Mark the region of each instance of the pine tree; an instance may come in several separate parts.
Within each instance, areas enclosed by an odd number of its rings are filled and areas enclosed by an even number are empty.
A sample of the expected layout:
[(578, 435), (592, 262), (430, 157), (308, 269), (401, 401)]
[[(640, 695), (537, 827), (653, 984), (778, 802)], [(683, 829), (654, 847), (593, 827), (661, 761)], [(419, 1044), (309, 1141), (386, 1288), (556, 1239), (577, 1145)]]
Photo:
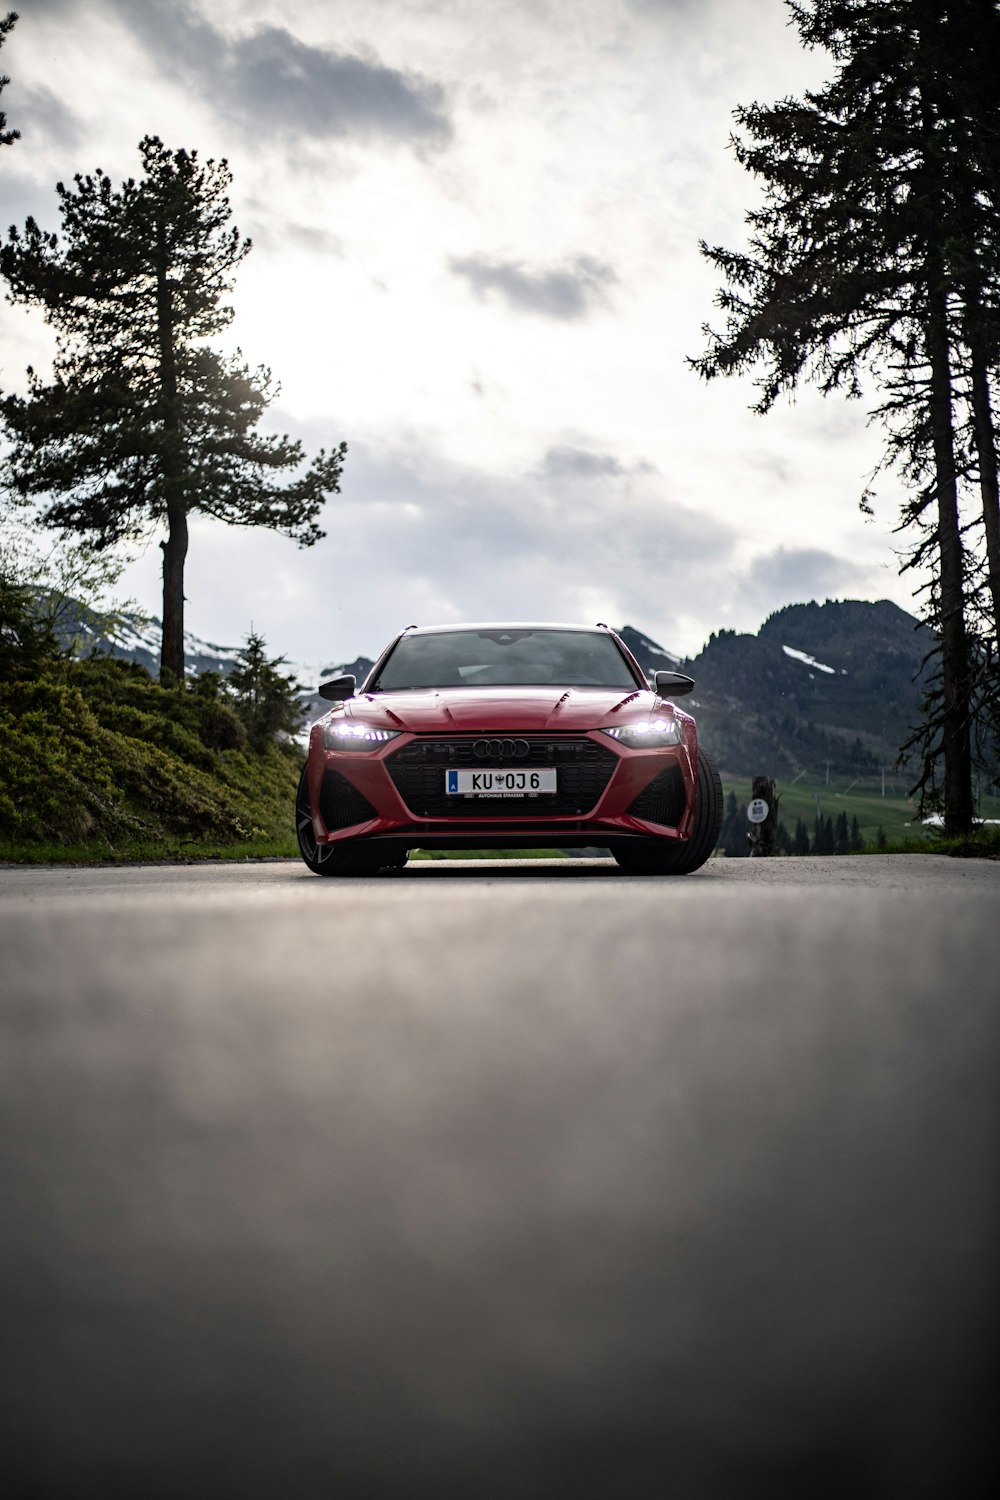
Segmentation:
[(824, 818), (821, 814), (817, 814), (814, 827), (813, 847), (812, 852), (817, 855), (832, 856), (836, 851), (836, 840), (832, 815)]
[(279, 669), (287, 663), (284, 657), (268, 658), (264, 636), (251, 628), (246, 636), (235, 667), (230, 673), (226, 684), (240, 719), (244, 725), (251, 748), (258, 751), (283, 736), (293, 736), (301, 728), (304, 714), (299, 695), (299, 685), (291, 674), (282, 673)]
[(922, 791), (939, 756), (943, 757), (945, 821), (950, 832), (967, 832), (972, 818), (970, 727), (977, 651), (969, 639), (966, 591), (972, 574), (959, 500), (960, 483), (969, 477), (959, 405), (971, 405), (982, 486), (987, 550), (997, 506), (989, 470), (997, 439), (988, 400), (971, 400), (996, 373), (1000, 224), (995, 59), (1000, 49), (1000, 13), (995, 0), (789, 0), (804, 45), (829, 49), (839, 70), (823, 91), (770, 106), (752, 105), (735, 112), (745, 135), (734, 143), (737, 159), (765, 183), (763, 206), (748, 215), (751, 236), (748, 254), (701, 246), (729, 283), (717, 299), (727, 318), (723, 334), (707, 328), (708, 352), (691, 363), (705, 378), (763, 367), (757, 411), (765, 412), (803, 379), (857, 398), (870, 376), (882, 392), (875, 413), (887, 432), (886, 462), (897, 466), (913, 489), (902, 521), (919, 532), (910, 563), (932, 561), (936, 577), (926, 614), (940, 635), (940, 700), (931, 734), (923, 742)]
[[(6, 114), (0, 109), (0, 145), (10, 145), (21, 136), (17, 129), (5, 129), (6, 123)], [(0, 49), (19, 18), (16, 12), (11, 11), (4, 17), (0, 19)], [(5, 75), (0, 75), (0, 94), (11, 80)]]
[(793, 850), (796, 855), (808, 855), (810, 851), (809, 837), (807, 827), (803, 818), (799, 816), (796, 822)]
[(864, 845), (857, 816), (852, 817), (849, 840), (849, 852), (856, 853), (863, 850)]
[(232, 275), (251, 247), (231, 224), (226, 161), (200, 163), (196, 152), (171, 151), (155, 136), (140, 142), (144, 176), (115, 188), (106, 173), (76, 177), (71, 188), (58, 183), (63, 243), (30, 220), (0, 251), (0, 268), (16, 301), (41, 306), (59, 336), (51, 383), (30, 370), (28, 397), (6, 396), (0, 406), (13, 446), (10, 463), (14, 493), (25, 500), (43, 495), (41, 520), (66, 534), (85, 533), (100, 548), (163, 529), (163, 620), (161, 680), (183, 679), (184, 579), (189, 514), (197, 511), (235, 525), (272, 528), (308, 547), (323, 536), (316, 519), (327, 496), (337, 491), (347, 445), (320, 451), (306, 472), (279, 486), (275, 477), (303, 463), (301, 443), (254, 430), (276, 391), (269, 371), (215, 352), (207, 343), (230, 324)]
[(850, 852), (850, 834), (846, 811), (841, 811), (838, 815), (835, 826), (834, 847), (835, 854), (845, 855)]
[(49, 620), (37, 610), (33, 592), (5, 568), (0, 557), (0, 682), (8, 682), (19, 676), (32, 676), (45, 661), (53, 659), (61, 653)]
[(726, 811), (719, 835), (717, 847), (722, 849), (729, 858), (747, 855), (747, 837), (744, 816), (745, 809), (741, 808), (734, 791), (730, 790), (726, 803)]

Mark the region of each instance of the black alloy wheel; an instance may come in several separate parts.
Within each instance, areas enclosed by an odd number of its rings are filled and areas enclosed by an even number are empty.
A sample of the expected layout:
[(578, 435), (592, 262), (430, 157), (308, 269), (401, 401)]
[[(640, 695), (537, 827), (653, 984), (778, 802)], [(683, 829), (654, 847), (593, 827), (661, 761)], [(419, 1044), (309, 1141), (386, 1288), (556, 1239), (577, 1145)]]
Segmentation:
[(379, 851), (371, 846), (354, 847), (341, 844), (319, 845), (314, 836), (306, 766), (302, 768), (296, 799), (296, 831), (299, 849), (303, 861), (314, 874), (331, 877), (369, 875), (375, 874), (382, 868), (401, 868), (406, 862), (408, 851), (389, 848)]
[(690, 873), (699, 868), (707, 861), (716, 845), (723, 818), (724, 806), (721, 779), (714, 760), (699, 746), (695, 820), (691, 836), (685, 843), (667, 845), (657, 840), (636, 840), (613, 849), (614, 857), (622, 870), (629, 874), (653, 875), (658, 874), (680, 875)]

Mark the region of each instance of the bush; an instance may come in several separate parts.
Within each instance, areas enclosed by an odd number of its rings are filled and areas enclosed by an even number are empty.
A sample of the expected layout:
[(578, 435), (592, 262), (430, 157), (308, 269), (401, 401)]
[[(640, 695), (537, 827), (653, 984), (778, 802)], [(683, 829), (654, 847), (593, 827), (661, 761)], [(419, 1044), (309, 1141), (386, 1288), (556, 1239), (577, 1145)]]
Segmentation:
[(162, 688), (140, 667), (110, 657), (51, 659), (35, 677), (19, 676), (0, 684), (0, 839), (11, 845), (95, 843), (111, 850), (136, 842), (159, 844), (190, 840), (232, 844), (263, 836), (269, 839), (288, 837), (300, 755), (296, 749), (267, 746), (259, 753), (248, 753), (242, 724), (215, 686)]
[(219, 673), (208, 672), (198, 675), (190, 689), (190, 696), (198, 721), (198, 733), (203, 745), (214, 750), (242, 749), (247, 743), (247, 731), (237, 712), (226, 699), (225, 681)]

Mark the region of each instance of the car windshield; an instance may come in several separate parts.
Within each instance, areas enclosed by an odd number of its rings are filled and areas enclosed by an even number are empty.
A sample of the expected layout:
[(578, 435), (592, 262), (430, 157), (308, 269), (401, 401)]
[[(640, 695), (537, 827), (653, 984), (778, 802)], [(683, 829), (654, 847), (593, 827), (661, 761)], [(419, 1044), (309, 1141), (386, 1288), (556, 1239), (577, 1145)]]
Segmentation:
[(514, 628), (478, 631), (446, 631), (402, 636), (369, 691), (391, 691), (403, 689), (496, 686), (590, 686), (634, 690), (638, 683), (612, 637), (602, 632)]

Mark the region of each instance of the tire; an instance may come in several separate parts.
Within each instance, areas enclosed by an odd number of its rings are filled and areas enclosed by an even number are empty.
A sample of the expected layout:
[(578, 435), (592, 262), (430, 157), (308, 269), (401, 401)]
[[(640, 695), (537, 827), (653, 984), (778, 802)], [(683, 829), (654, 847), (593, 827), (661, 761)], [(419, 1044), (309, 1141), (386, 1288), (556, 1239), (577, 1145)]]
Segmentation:
[(661, 874), (679, 875), (691, 873), (707, 861), (716, 845), (723, 818), (724, 808), (721, 779), (715, 763), (699, 746), (695, 820), (692, 835), (686, 843), (666, 845), (657, 840), (637, 841), (613, 849), (614, 858), (625, 873), (646, 875)]
[(344, 876), (374, 875), (384, 866), (398, 868), (405, 864), (408, 851), (387, 850), (381, 855), (371, 847), (353, 847), (340, 845), (317, 845), (312, 828), (312, 812), (307, 779), (307, 766), (303, 766), (296, 798), (295, 816), (298, 845), (302, 860), (314, 874), (331, 877)]

